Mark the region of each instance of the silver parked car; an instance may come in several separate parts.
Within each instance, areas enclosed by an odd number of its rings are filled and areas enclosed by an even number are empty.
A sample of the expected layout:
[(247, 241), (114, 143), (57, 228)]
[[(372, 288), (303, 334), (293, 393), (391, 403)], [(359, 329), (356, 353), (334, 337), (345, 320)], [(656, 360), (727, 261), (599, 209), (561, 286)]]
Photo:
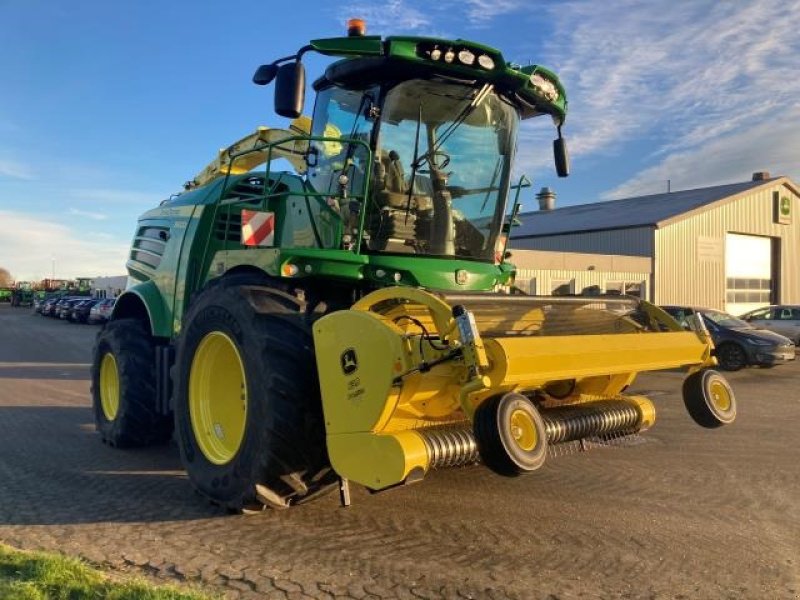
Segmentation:
[(800, 346), (800, 306), (796, 305), (774, 305), (767, 307), (757, 309), (744, 314), (740, 318), (752, 324), (753, 326), (769, 330), (785, 336), (792, 340), (796, 345)]

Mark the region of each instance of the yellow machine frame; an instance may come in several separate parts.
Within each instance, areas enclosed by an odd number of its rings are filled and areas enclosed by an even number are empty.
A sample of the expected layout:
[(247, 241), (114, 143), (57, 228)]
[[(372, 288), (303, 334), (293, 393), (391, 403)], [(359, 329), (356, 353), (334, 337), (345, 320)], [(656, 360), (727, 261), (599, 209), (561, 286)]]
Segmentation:
[[(685, 367), (695, 370), (714, 365), (711, 341), (706, 332), (683, 331), (659, 308), (642, 302), (643, 310), (670, 331), (655, 333), (629, 327), (630, 332), (589, 335), (535, 335), (542, 321), (534, 308), (522, 312), (523, 318), (503, 326), (510, 334), (465, 340), (446, 298), (416, 288), (392, 287), (375, 291), (352, 306), (351, 310), (335, 312), (316, 321), (314, 332), (330, 459), (335, 470), (342, 476), (376, 490), (421, 478), (431, 467), (431, 449), (427, 432), (469, 430), (477, 409), (486, 399), (510, 392), (536, 394), (545, 406), (573, 406), (613, 399), (625, 402), (638, 410), (637, 431), (651, 427), (656, 413), (647, 397), (621, 395), (639, 371)], [(553, 397), (546, 392), (565, 381), (572, 382), (566, 396)], [(479, 319), (477, 330), (484, 331), (503, 327), (497, 322)], [(423, 343), (425, 330), (439, 341), (436, 345)], [(518, 335), (527, 328), (532, 335)]]

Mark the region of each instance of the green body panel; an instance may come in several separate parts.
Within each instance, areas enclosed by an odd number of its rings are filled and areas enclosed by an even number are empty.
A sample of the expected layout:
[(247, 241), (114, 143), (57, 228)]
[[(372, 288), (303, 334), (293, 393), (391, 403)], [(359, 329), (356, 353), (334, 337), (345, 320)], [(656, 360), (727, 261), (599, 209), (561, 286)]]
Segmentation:
[(159, 337), (171, 337), (171, 333), (172, 329), (170, 321), (170, 313), (167, 305), (168, 297), (165, 297), (154, 280), (148, 280), (134, 285), (130, 287), (119, 297), (115, 306), (115, 317), (116, 315), (116, 306), (122, 306), (121, 298), (125, 297), (136, 296), (144, 305), (147, 311), (152, 330), (153, 335)]
[[(418, 49), (421, 44), (437, 45), (442, 48), (466, 48), (489, 55), (495, 63), (496, 68), (490, 71), (476, 72), (475, 68), (462, 65), (456, 62), (449, 64), (437, 63), (437, 68), (444, 69), (457, 76), (475, 77), (479, 72), (481, 79), (513, 89), (524, 101), (544, 111), (554, 114), (562, 123), (566, 117), (567, 101), (565, 89), (554, 72), (539, 65), (516, 66), (506, 62), (501, 52), (494, 48), (478, 43), (466, 40), (450, 40), (439, 38), (403, 36), (391, 36), (382, 41), (378, 35), (367, 37), (354, 37), (332, 38), (312, 41), (311, 45), (320, 53), (333, 56), (354, 57), (385, 56), (421, 66), (431, 64), (431, 60), (421, 57)], [(530, 77), (534, 73), (543, 74), (554, 83), (559, 92), (559, 97), (554, 100), (546, 98), (531, 84)]]

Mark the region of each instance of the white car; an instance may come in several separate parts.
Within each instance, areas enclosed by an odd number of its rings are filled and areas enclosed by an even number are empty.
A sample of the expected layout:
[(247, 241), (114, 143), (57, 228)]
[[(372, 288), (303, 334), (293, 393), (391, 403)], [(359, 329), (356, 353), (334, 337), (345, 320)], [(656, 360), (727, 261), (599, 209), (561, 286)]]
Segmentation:
[(785, 336), (792, 340), (796, 346), (800, 346), (800, 305), (774, 305), (767, 307), (757, 309), (744, 314), (740, 318), (750, 323), (756, 327), (766, 329)]

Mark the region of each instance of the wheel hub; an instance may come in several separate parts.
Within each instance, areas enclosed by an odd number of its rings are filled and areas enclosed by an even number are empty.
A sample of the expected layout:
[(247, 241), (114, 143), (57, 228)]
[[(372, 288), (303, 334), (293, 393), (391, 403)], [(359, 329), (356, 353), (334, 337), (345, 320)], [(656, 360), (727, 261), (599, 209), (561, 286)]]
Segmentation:
[(189, 382), (189, 408), (194, 436), (200, 450), (210, 462), (220, 465), (229, 463), (239, 451), (244, 435), (247, 418), (247, 390), (244, 366), (237, 346), (226, 333), (215, 331), (207, 334), (198, 345), (192, 361)]
[(538, 437), (534, 423), (527, 413), (521, 410), (516, 410), (511, 414), (510, 421), (510, 430), (515, 443), (523, 450), (530, 451), (535, 447)]
[(730, 396), (726, 387), (720, 381), (713, 381), (710, 387), (710, 394), (712, 402), (718, 410), (725, 411), (729, 410), (731, 406)]
[(100, 382), (99, 380), (101, 406), (103, 414), (108, 421), (113, 421), (118, 414), (120, 402), (120, 396), (119, 375), (116, 360), (111, 352), (107, 352), (102, 359), (100, 367)]

